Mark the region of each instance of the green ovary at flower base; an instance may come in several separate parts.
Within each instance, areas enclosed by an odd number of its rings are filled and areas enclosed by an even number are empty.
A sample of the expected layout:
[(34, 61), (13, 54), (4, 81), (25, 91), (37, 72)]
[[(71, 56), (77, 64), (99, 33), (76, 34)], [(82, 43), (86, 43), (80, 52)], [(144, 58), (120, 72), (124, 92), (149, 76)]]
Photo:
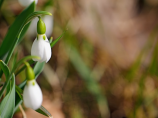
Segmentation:
[(34, 59), (34, 61), (45, 62), (47, 63), (50, 59), (51, 57), (51, 49), (50, 44), (45, 34), (46, 30), (45, 24), (41, 19), (39, 16), (39, 20), (37, 24), (37, 37), (34, 41), (31, 49), (31, 55), (33, 56), (37, 56), (41, 58), (39, 59)]
[(24, 105), (29, 108), (36, 110), (42, 105), (43, 98), (41, 89), (40, 88), (35, 79), (35, 76), (33, 70), (27, 62), (26, 63), (26, 68), (27, 66), (26, 71), (27, 83), (25, 87), (24, 86), (23, 97)]

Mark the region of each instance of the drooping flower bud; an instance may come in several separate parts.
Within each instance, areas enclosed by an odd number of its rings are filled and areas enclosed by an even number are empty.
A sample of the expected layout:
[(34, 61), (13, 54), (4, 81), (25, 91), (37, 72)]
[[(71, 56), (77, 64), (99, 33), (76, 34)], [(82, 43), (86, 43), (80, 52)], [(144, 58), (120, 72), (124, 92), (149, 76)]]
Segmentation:
[[(48, 7), (44, 10), (46, 11), (50, 11), (48, 12), (52, 13), (51, 17), (50, 15), (45, 15), (41, 17), (41, 18), (45, 24), (46, 28), (46, 33), (45, 33), (48, 38), (51, 37), (53, 30), (54, 20), (53, 16), (52, 6), (50, 7)], [(37, 34), (36, 28), (37, 30), (37, 26), (38, 18), (37, 17), (33, 19), (30, 25), (28, 30), (27, 31), (27, 35), (28, 37), (32, 37), (35, 36), (36, 32)]]
[(37, 33), (40, 34), (45, 34), (46, 30), (46, 28), (45, 24), (39, 16), (39, 21), (37, 23)]
[(26, 73), (27, 83), (25, 87), (24, 86), (23, 97), (24, 105), (29, 108), (31, 108), (35, 110), (37, 110), (42, 104), (43, 97), (42, 96), (42, 92), (39, 86), (34, 78), (35, 78), (35, 76), (33, 70), (27, 62), (25, 63), (27, 68), (26, 69)]
[(41, 58), (39, 59), (33, 59), (34, 61), (45, 62), (47, 63), (50, 59), (51, 57), (51, 47), (49, 42), (45, 34), (46, 30), (45, 24), (44, 23), (41, 19), (40, 17), (39, 20), (37, 24), (37, 33), (38, 33), (37, 37), (34, 41), (31, 49), (31, 55), (33, 56), (37, 56)]
[(26, 71), (26, 79), (29, 80), (34, 80), (35, 79), (35, 75), (33, 70), (29, 64), (30, 63), (25, 62), (26, 68), (27, 66)]
[(25, 7), (29, 6), (33, 1), (35, 1), (36, 5), (38, 2), (38, 0), (22, 0), (18, 0), (21, 5)]

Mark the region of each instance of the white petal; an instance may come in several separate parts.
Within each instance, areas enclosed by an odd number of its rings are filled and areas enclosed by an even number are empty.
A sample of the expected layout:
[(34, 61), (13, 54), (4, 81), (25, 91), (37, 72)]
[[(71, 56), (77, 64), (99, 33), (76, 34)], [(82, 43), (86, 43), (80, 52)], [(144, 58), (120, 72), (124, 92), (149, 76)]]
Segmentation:
[[(44, 56), (46, 64), (50, 59), (51, 57), (51, 49), (49, 41), (45, 41), (44, 46), (45, 44), (44, 49)], [(47, 40), (48, 40), (48, 39), (47, 38)]]
[[(39, 60), (35, 59), (33, 59), (34, 61), (45, 62), (43, 61), (48, 62), (50, 60), (51, 56), (51, 49), (50, 44), (46, 36), (44, 35), (38, 35), (38, 41), (36, 38), (35, 41), (33, 43), (31, 51), (31, 55), (33, 56), (37, 56), (41, 58)], [(45, 39), (43, 39), (43, 36), (45, 36)]]
[(35, 80), (31, 80), (27, 82), (27, 84), (24, 89), (23, 93), (23, 97), (24, 105), (29, 108), (31, 108), (35, 110), (37, 110), (42, 104), (43, 97), (42, 96), (42, 92), (39, 86)]
[[(30, 5), (34, 0), (19, 0), (19, 2), (22, 6), (26, 7)], [(35, 0), (36, 5), (38, 1), (39, 0)]]
[(37, 38), (36, 38), (33, 43), (31, 50), (31, 55), (33, 56), (37, 56), (41, 58), (39, 60), (35, 59), (32, 60), (36, 61), (43, 61), (44, 51), (44, 49), (43, 40), (38, 39), (37, 41)]

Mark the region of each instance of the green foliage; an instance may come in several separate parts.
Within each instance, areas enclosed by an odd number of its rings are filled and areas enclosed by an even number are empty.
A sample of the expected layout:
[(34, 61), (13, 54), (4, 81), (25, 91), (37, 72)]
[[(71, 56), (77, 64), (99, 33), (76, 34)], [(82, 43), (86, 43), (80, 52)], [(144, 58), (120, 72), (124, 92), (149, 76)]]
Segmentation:
[(45, 63), (46, 62), (39, 63), (41, 62), (37, 62), (33, 69), (35, 74), (35, 76), (36, 80), (39, 75), (43, 70)]
[(51, 47), (53, 47), (62, 37), (66, 32), (66, 29), (59, 37), (50, 43)]
[[(25, 23), (26, 18), (33, 12), (34, 12), (35, 8), (35, 3), (33, 2), (30, 6), (23, 11), (16, 19), (10, 27), (4, 39), (3, 40), (3, 41), (0, 48), (0, 59), (4, 59), (2, 60), (6, 63), (8, 63), (15, 47), (19, 40), (21, 40), (24, 35), (26, 32), (29, 26), (29, 24), (26, 25)], [(20, 37), (18, 37), (19, 33), (20, 32), (22, 28), (24, 28), (23, 30), (20, 34), (21, 34)], [(24, 27), (24, 23), (26, 26)], [(3, 58), (5, 57), (7, 56), (7, 58)]]
[(16, 85), (15, 88), (16, 88), (16, 92), (20, 98), (22, 100), (23, 100), (22, 96), (23, 92), (23, 90)]
[(109, 113), (107, 101), (104, 95), (103, 94), (101, 89), (99, 85), (93, 76), (91, 76), (91, 72), (89, 68), (86, 65), (79, 54), (79, 53), (71, 44), (70, 48), (71, 46), (71, 52), (69, 52), (70, 60), (73, 65), (83, 79), (86, 84), (87, 87), (90, 93), (93, 94), (97, 101), (100, 109), (102, 112), (103, 110), (102, 114), (103, 112), (102, 116), (104, 116), (106, 118), (106, 117), (108, 118), (109, 117)]
[[(7, 91), (5, 97), (0, 104), (0, 116), (3, 118), (11, 118), (13, 116), (15, 104), (15, 78), (14, 74), (10, 75), (12, 74), (10, 73), (8, 68), (6, 64), (4, 62), (0, 61), (0, 67), (4, 73), (6, 77), (7, 82), (8, 80), (10, 84), (11, 85), (7, 86)], [(9, 81), (9, 75), (10, 76), (11, 76), (11, 81)]]
[(46, 116), (51, 118), (52, 116), (42, 105), (40, 108), (36, 110), (37, 112), (42, 114)]
[[(9, 68), (7, 65), (9, 61), (12, 56), (14, 50), (17, 45), (23, 38), (29, 26), (31, 21), (36, 17), (40, 16), (41, 15), (51, 15), (51, 13), (44, 11), (40, 11), (34, 12), (35, 8), (35, 2), (34, 2), (28, 7), (19, 15), (18, 16), (10, 27), (0, 47), (0, 56), (1, 62), (0, 60), (1, 77), (3, 72), (5, 75), (6, 80), (0, 92), (0, 99), (1, 99), (6, 89), (6, 91), (5, 96), (0, 104), (0, 117), (5, 118), (11, 118), (18, 107), (22, 102), (22, 96), (23, 88), (26, 83), (26, 81), (25, 81), (19, 85), (20, 86), (15, 85), (15, 78), (14, 73), (17, 72), (17, 74), (21, 72), (22, 70), (26, 68), (26, 66), (23, 66), (23, 67), (19, 69), (20, 66), (24, 64), (24, 62), (34, 58), (38, 58), (40, 57), (32, 56), (28, 56), (18, 61), (17, 60), (17, 52), (14, 58), (12, 71), (10, 73)], [(44, 65), (44, 63), (36, 63), (34, 67), (34, 70), (36, 78), (37, 78), (40, 73), (42, 72)], [(41, 107), (38, 111), (38, 112), (50, 117), (50, 113), (43, 107)], [(3, 0), (1, 0), (0, 3), (0, 7), (1, 7)], [(20, 69), (19, 70), (19, 71), (16, 70)], [(16, 93), (15, 91), (16, 89)]]

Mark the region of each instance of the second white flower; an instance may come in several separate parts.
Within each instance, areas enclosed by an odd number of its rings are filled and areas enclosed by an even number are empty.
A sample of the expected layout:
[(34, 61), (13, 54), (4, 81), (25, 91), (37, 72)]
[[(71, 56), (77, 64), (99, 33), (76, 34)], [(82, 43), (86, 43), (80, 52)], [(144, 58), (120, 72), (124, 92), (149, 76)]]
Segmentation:
[(42, 92), (39, 86), (35, 80), (31, 80), (27, 81), (27, 83), (24, 89), (23, 94), (23, 100), (26, 107), (31, 108), (35, 110), (37, 110), (42, 104), (43, 97), (42, 96)]

